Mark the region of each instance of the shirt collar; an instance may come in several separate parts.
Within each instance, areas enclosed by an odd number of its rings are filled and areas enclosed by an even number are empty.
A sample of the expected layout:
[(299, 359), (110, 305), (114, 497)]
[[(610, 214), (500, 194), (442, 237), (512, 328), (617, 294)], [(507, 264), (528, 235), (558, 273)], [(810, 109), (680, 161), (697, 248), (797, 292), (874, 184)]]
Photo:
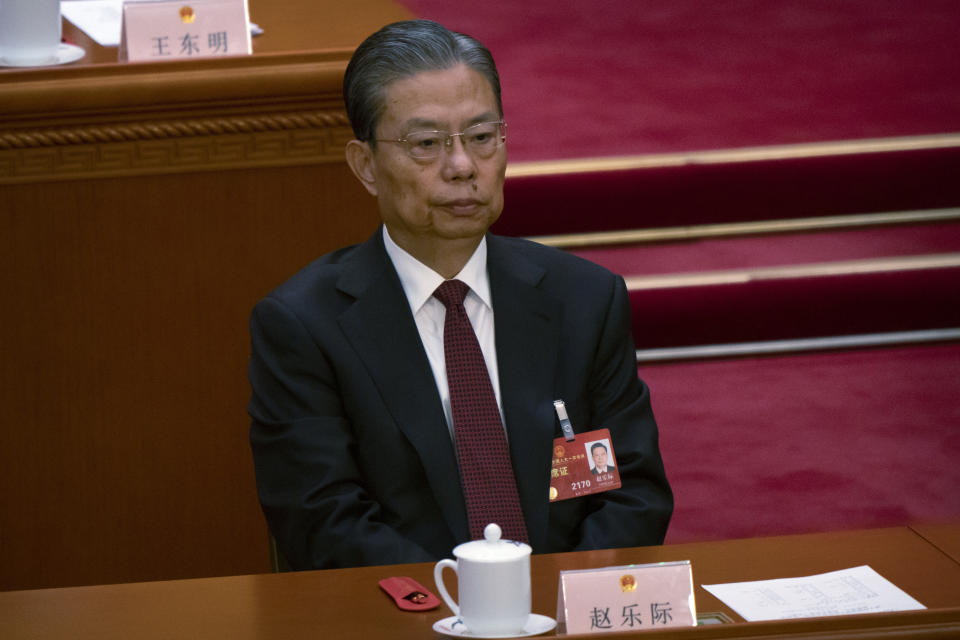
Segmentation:
[[(384, 225), (383, 230), (383, 240), (385, 249), (397, 272), (414, 316), (429, 301), (437, 287), (444, 281), (443, 277), (429, 267), (419, 261), (395, 243)], [(487, 306), (492, 308), (489, 278), (487, 271), (487, 254), (486, 237), (484, 236), (473, 254), (458, 274), (454, 278), (460, 280), (469, 286), (472, 293), (478, 297)]]

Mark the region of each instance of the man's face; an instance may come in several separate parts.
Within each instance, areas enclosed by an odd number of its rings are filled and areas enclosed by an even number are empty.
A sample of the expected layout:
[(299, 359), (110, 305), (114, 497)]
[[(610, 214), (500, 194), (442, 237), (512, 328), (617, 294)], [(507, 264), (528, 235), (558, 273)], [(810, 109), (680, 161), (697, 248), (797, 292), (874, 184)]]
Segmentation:
[(605, 448), (601, 447), (597, 447), (592, 450), (592, 457), (596, 467), (603, 469), (607, 467), (607, 452)]
[[(479, 158), (466, 151), (459, 137), (454, 137), (452, 145), (431, 161), (418, 160), (409, 156), (404, 145), (379, 141), (370, 156), (370, 182), (365, 181), (368, 190), (378, 198), (381, 216), (393, 239), (414, 255), (437, 250), (449, 239), (479, 239), (499, 216), (503, 205), (503, 189), (506, 161), (505, 145), (501, 145), (490, 158)], [(493, 91), (486, 77), (462, 64), (451, 69), (424, 72), (391, 83), (385, 90), (385, 107), (376, 132), (377, 139), (396, 140), (416, 131), (439, 130), (457, 133), (474, 124), (499, 120), (500, 116)]]

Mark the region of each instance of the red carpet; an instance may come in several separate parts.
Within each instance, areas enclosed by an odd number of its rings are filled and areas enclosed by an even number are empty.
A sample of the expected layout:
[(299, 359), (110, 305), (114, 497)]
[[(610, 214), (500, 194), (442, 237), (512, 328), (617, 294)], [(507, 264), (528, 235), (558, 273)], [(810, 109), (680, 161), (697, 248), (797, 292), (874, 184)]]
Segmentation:
[(491, 48), (501, 71), (512, 161), (623, 155), (940, 133), (960, 130), (960, 5), (954, 0), (852, 0), (848, 1), (730, 0), (725, 2), (626, 0), (526, 0), (522, 2), (463, 3), (444, 0), (400, 0), (414, 13), (476, 36)]
[(508, 175), (505, 187), (505, 209), (494, 230), (501, 234), (522, 236), (694, 225), (952, 207), (960, 205), (960, 181), (957, 176), (960, 165), (960, 143), (947, 148), (848, 155), (806, 157), (709, 164), (692, 161), (675, 166), (642, 167), (635, 169), (571, 173), (540, 173), (533, 175)]
[[(699, 345), (960, 327), (960, 222), (935, 224), (798, 233), (752, 237), (717, 238), (657, 245), (637, 245), (576, 249), (571, 251), (626, 276), (633, 310), (634, 336), (639, 349)], [(762, 269), (814, 264), (819, 271), (765, 278)], [(922, 267), (887, 271), (879, 266), (885, 261), (914, 256), (925, 261)], [(696, 280), (658, 282), (650, 276), (684, 274), (697, 276)], [(846, 268), (850, 261), (873, 260), (871, 269)], [(952, 266), (935, 263), (936, 257), (953, 255)], [(705, 281), (705, 272), (718, 276)]]
[(862, 335), (878, 333), (957, 328), (960, 324), (960, 267), (763, 280), (694, 286), (644, 289), (630, 292), (636, 346), (642, 349)]
[(901, 256), (960, 252), (960, 222), (945, 222), (937, 224), (886, 227), (747, 237), (711, 238), (665, 244), (653, 244), (639, 247), (634, 245), (582, 248), (575, 248), (570, 251), (625, 276), (662, 274), (777, 266)]
[[(490, 47), (501, 69), (511, 162), (667, 153), (960, 132), (960, 4), (953, 0), (809, 0), (731, 0), (727, 2), (624, 0), (530, 0), (520, 3), (452, 3), (440, 0), (399, 0), (416, 14), (479, 37)], [(666, 541), (678, 542), (960, 519), (960, 344), (950, 344), (641, 366), (640, 375), (650, 384), (668, 475), (676, 493), (676, 511)], [(505, 212), (495, 231), (510, 235), (539, 235), (952, 207), (960, 204), (956, 167), (960, 147), (944, 149), (671, 166), (568, 175), (513, 176), (507, 183)], [(779, 338), (778, 332), (816, 331), (815, 335), (937, 326), (960, 319), (956, 267), (766, 283), (644, 291), (630, 297), (641, 326), (636, 339), (645, 347)], [(959, 251), (957, 222), (938, 225), (733, 239), (577, 251), (621, 273), (643, 275)]]
[(960, 518), (960, 404), (960, 345), (947, 345), (650, 366), (642, 367), (640, 373), (651, 387), (667, 472), (676, 493), (676, 511), (667, 536), (668, 542), (739, 537), (947, 520)]

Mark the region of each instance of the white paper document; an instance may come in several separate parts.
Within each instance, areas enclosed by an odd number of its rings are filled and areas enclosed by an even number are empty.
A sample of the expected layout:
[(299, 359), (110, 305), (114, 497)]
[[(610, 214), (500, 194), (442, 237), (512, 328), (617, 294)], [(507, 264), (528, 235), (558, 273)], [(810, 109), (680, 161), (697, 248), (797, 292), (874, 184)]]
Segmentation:
[(865, 565), (849, 569), (805, 577), (710, 585), (702, 586), (748, 621), (757, 621), (925, 609), (923, 605), (874, 571), (871, 567)]
[(123, 0), (66, 0), (61, 3), (61, 11), (62, 15), (102, 46), (118, 46), (120, 39), (122, 8)]

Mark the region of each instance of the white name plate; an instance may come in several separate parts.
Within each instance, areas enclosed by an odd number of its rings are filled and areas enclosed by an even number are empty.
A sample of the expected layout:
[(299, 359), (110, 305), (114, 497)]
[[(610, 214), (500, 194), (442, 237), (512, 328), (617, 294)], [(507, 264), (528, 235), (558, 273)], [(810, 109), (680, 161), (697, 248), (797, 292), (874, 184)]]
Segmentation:
[(123, 4), (119, 57), (121, 61), (154, 61), (251, 54), (252, 50), (247, 0), (125, 0)]
[(697, 624), (691, 565), (688, 561), (622, 566), (590, 570), (562, 571), (559, 579), (557, 621), (566, 624), (566, 634), (579, 634), (660, 629), (666, 627), (689, 627)]

